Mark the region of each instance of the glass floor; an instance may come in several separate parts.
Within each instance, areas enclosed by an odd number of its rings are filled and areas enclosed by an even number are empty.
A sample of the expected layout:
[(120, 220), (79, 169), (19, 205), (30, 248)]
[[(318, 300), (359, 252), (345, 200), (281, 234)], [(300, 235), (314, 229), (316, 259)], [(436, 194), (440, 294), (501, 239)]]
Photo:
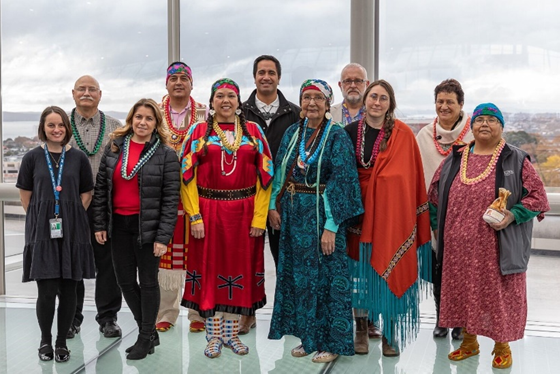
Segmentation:
[[(124, 303), (118, 321), (123, 331), (123, 338), (104, 338), (95, 321), (95, 308), (92, 301), (94, 282), (86, 282), (86, 302), (81, 332), (68, 342), (72, 357), (67, 363), (41, 362), (37, 355), (40, 334), (35, 312), (35, 298), (26, 291), (34, 292), (35, 283), (19, 284), (21, 297), (0, 296), (0, 373), (18, 374), (91, 373), (113, 374), (128, 373), (170, 374), (183, 373), (207, 374), (216, 373), (260, 373), (291, 374), (331, 373), (439, 374), (496, 373), (527, 374), (560, 374), (560, 364), (555, 359), (560, 353), (560, 277), (557, 270), (560, 266), (560, 256), (532, 256), (528, 273), (528, 286), (529, 310), (525, 338), (512, 343), (513, 367), (505, 370), (493, 369), (491, 365), (493, 341), (480, 336), (481, 354), (460, 362), (450, 362), (446, 355), (461, 344), (448, 338), (435, 340), (432, 335), (435, 318), (433, 300), (429, 298), (421, 303), (422, 326), (417, 340), (411, 344), (396, 358), (382, 357), (380, 340), (370, 340), (370, 351), (368, 355), (339, 358), (330, 364), (314, 364), (309, 356), (295, 359), (290, 353), (291, 349), (299, 344), (298, 338), (290, 337), (277, 341), (267, 339), (272, 309), (275, 281), (273, 260), (267, 255), (266, 290), (269, 303), (257, 313), (257, 328), (241, 338), (250, 350), (248, 356), (238, 356), (228, 349), (224, 349), (220, 358), (208, 359), (203, 354), (206, 342), (204, 333), (189, 333), (188, 328), (189, 323), (184, 307), (177, 325), (168, 332), (160, 333), (161, 344), (153, 355), (138, 361), (126, 361), (125, 349), (136, 341), (137, 329), (131, 314)], [(16, 270), (10, 273), (8, 278), (19, 278)]]

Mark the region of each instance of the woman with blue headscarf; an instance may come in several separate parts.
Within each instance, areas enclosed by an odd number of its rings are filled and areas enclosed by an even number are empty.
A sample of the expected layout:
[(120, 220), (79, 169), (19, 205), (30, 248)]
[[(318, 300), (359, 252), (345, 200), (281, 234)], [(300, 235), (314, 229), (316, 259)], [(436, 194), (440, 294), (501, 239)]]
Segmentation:
[(304, 82), (300, 91), (301, 120), (286, 131), (276, 158), (276, 170), (269, 213), (270, 225), (280, 231), (280, 247), (274, 308), (269, 339), (280, 339), (285, 335), (293, 335), (301, 338), (301, 344), (291, 351), (293, 357), (302, 357), (316, 351), (312, 362), (331, 362), (340, 355), (354, 355), (353, 338), (352, 287), (346, 254), (346, 229), (350, 220), (363, 212), (358, 178), (351, 140), (342, 127), (332, 122), (332, 117), (329, 111), (333, 95), (331, 87), (322, 80), (312, 79)]
[[(474, 141), (467, 145), (455, 145), (451, 153), (442, 163), (434, 175), (429, 192), (430, 212), (437, 224), (436, 228), (438, 262), (442, 264), (442, 277), (440, 323), (443, 327), (464, 326), (464, 338), (460, 347), (449, 354), (448, 358), (453, 361), (464, 360), (480, 353), (477, 335), (483, 335), (495, 341), (492, 366), (501, 370), (512, 366), (512, 355), (509, 342), (521, 339), (524, 335), (527, 313), (526, 272), (530, 253), (533, 219), (542, 220), (549, 207), (543, 183), (531, 163), (527, 153), (509, 144), (502, 138), (504, 121), (501, 111), (492, 102), (478, 105), (472, 116), (471, 125)], [(499, 208), (500, 219), (491, 220), (483, 217), (498, 196), (504, 195), (504, 189), (511, 193)]]

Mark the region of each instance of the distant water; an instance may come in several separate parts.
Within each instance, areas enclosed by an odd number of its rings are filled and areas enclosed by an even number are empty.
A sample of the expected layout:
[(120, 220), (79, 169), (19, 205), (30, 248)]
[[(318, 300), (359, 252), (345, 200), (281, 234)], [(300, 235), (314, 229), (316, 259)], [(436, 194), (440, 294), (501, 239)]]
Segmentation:
[(17, 121), (13, 122), (7, 121), (3, 121), (2, 126), (2, 141), (10, 138), (14, 139), (19, 136), (24, 136), (29, 138), (33, 138), (37, 135), (38, 125), (38, 121)]

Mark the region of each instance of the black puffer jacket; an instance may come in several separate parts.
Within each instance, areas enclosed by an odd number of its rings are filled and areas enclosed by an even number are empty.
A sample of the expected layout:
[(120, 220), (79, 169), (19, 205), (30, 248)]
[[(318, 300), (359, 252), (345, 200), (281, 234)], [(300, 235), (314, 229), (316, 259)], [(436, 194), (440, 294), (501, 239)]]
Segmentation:
[(293, 103), (289, 102), (279, 90), (277, 92), (279, 100), (279, 108), (273, 116), (269, 125), (267, 126), (266, 122), (256, 105), (256, 96), (257, 90), (255, 89), (247, 101), (242, 104), (242, 109), (247, 120), (257, 123), (262, 128), (270, 147), (273, 158), (274, 159), (279, 148), (285, 131), (293, 124), (299, 121), (301, 108)]
[[(176, 153), (170, 147), (160, 145), (154, 154), (137, 174), (140, 192), (140, 225), (139, 229), (140, 235), (138, 239), (141, 245), (155, 242), (167, 244), (172, 237), (177, 218), (177, 212), (179, 199), (180, 179), (180, 167)], [(93, 202), (94, 226), (95, 232), (107, 231), (110, 238), (112, 231), (112, 216), (113, 174), (123, 149), (124, 137), (119, 137), (108, 144), (103, 155), (97, 176)], [(140, 157), (156, 142), (156, 135), (153, 135), (149, 143), (145, 145)], [(111, 150), (111, 144), (115, 144), (119, 148), (116, 153)]]

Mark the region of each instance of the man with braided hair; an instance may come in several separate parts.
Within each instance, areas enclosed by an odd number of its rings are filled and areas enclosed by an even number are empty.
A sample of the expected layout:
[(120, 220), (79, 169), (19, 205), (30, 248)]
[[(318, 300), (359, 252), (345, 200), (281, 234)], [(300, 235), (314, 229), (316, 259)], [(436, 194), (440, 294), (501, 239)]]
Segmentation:
[[(168, 245), (167, 253), (161, 257), (159, 274), (160, 296), (160, 306), (156, 325), (156, 329), (161, 332), (168, 331), (177, 321), (179, 314), (179, 305), (182, 295), (182, 290), (185, 280), (185, 273), (187, 261), (189, 220), (185, 218), (185, 213), (182, 205), (179, 200), (177, 222), (172, 240)], [(167, 68), (166, 87), (168, 94), (164, 96), (160, 105), (165, 126), (170, 132), (170, 144), (178, 153), (189, 129), (194, 123), (205, 120), (206, 106), (195, 101), (191, 95), (193, 84), (192, 69), (183, 62), (174, 62)], [(204, 331), (205, 327), (203, 318), (194, 310), (189, 310), (190, 332), (197, 332)]]
[[(72, 91), (72, 95), (76, 105), (69, 115), (73, 134), (69, 144), (73, 147), (81, 149), (88, 157), (92, 167), (94, 181), (97, 174), (104, 149), (110, 139), (108, 135), (123, 125), (118, 120), (103, 113), (98, 107), (102, 94), (98, 81), (93, 76), (85, 75), (77, 80)], [(96, 320), (100, 326), (100, 330), (106, 338), (120, 337), (122, 333), (120, 328), (117, 324), (117, 313), (120, 309), (122, 304), (122, 295), (117, 283), (114, 272), (111, 252), (97, 243), (94, 236), (92, 211), (91, 206), (88, 212), (92, 235), (92, 241), (96, 270), (95, 302), (97, 310)], [(72, 338), (80, 331), (80, 327), (84, 317), (82, 313), (84, 301), (85, 290), (83, 281), (79, 281), (77, 288), (77, 301), (76, 310), (73, 322), (66, 338)]]

